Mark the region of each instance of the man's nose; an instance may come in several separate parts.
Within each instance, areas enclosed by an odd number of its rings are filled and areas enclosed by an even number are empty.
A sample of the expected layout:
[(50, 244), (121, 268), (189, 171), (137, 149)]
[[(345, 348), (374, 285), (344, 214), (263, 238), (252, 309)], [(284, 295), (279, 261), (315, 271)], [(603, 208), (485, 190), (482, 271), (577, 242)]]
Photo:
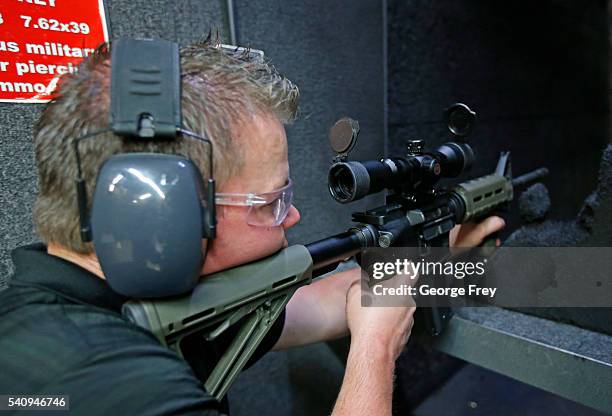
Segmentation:
[(298, 210), (295, 206), (292, 205), (285, 219), (282, 224), (282, 227), (286, 230), (292, 227), (299, 222), (300, 218), (301, 218), (300, 214)]

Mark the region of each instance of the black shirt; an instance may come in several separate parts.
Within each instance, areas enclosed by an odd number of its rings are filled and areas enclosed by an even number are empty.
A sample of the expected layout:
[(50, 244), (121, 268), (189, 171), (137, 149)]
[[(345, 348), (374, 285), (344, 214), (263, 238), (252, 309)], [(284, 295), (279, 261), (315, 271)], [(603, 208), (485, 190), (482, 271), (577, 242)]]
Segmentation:
[[(12, 254), (16, 270), (9, 284), (9, 288), (0, 292), (0, 394), (21, 394), (70, 395), (70, 415), (174, 415), (179, 414), (215, 415), (227, 412), (226, 404), (219, 404), (205, 391), (202, 384), (223, 345), (202, 346), (194, 341), (189, 350), (195, 352), (189, 360), (192, 368), (170, 350), (162, 346), (151, 333), (128, 322), (120, 313), (121, 306), (127, 299), (112, 291), (103, 280), (70, 262), (47, 254), (45, 245), (37, 244), (16, 249)], [(277, 342), (284, 324), (283, 313), (249, 363), (258, 359)], [(230, 333), (222, 343), (232, 338)]]

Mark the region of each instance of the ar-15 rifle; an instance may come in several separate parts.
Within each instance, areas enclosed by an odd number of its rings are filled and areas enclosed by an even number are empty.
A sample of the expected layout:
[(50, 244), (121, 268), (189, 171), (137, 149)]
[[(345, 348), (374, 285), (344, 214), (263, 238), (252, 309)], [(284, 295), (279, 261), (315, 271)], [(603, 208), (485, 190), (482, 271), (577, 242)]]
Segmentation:
[[(348, 152), (354, 147), (358, 132), (358, 123), (349, 119), (342, 119), (332, 128), (330, 136), (332, 147), (337, 154), (329, 173), (329, 191), (338, 202), (346, 203), (385, 189), (389, 190), (385, 205), (352, 216), (356, 224), (347, 231), (304, 246), (291, 246), (268, 258), (205, 277), (190, 295), (160, 300), (133, 300), (124, 305), (123, 312), (132, 322), (151, 331), (161, 342), (182, 356), (182, 342), (188, 334), (200, 334), (203, 342), (213, 340), (234, 324), (242, 322), (238, 333), (207, 379), (205, 387), (210, 394), (221, 399), (298, 288), (311, 282), (313, 278), (334, 268), (340, 263), (368, 247), (383, 247), (419, 244), (426, 252), (428, 247), (448, 245), (448, 233), (455, 225), (485, 216), (512, 200), (514, 186), (533, 181), (547, 174), (547, 170), (542, 168), (512, 180), (508, 151), (501, 154), (495, 173), (458, 184), (449, 190), (433, 187), (440, 177), (457, 177), (473, 163), (474, 154), (470, 146), (463, 142), (449, 142), (430, 152), (424, 152), (422, 141), (410, 141), (408, 156), (363, 162), (347, 161)], [(470, 131), (475, 115), (465, 105), (457, 104), (448, 109), (449, 127), (457, 137), (463, 137)], [(430, 334), (440, 334), (451, 315), (450, 309), (428, 308), (424, 318)]]

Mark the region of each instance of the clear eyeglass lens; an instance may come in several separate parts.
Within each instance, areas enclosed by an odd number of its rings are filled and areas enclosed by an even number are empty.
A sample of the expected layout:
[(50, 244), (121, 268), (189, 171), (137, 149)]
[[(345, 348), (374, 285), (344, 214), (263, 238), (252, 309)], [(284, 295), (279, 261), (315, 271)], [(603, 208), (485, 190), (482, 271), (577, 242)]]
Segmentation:
[(282, 192), (273, 200), (265, 204), (251, 206), (248, 212), (247, 219), (248, 224), (258, 226), (271, 227), (281, 225), (286, 218), (291, 207), (292, 201), (292, 189), (287, 190)]

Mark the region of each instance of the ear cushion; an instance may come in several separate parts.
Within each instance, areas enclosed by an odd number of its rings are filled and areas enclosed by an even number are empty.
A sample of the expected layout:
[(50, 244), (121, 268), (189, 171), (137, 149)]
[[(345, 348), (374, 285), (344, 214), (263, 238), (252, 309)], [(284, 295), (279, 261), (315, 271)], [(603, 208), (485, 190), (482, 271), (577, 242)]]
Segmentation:
[(190, 291), (198, 281), (205, 255), (206, 244), (202, 240), (203, 218), (203, 185), (200, 173), (192, 162), (182, 156), (150, 153), (129, 153), (113, 156), (106, 161), (99, 173), (94, 194), (91, 221), (94, 247), (106, 279), (113, 290), (125, 296), (139, 298), (163, 297), (181, 294)]

